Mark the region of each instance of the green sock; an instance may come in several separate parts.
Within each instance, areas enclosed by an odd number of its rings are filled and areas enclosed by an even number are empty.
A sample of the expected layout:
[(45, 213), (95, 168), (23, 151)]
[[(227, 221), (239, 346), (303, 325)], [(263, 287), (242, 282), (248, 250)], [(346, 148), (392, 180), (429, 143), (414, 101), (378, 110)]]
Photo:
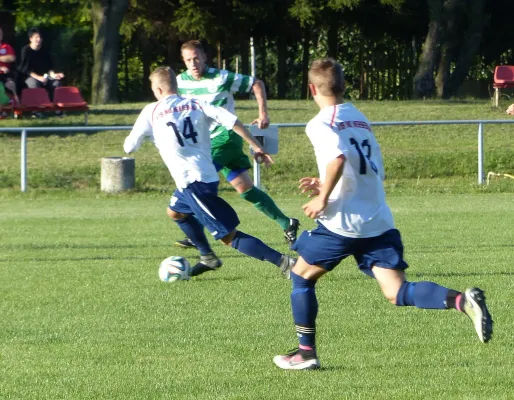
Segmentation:
[(269, 195), (254, 186), (249, 190), (242, 194), (240, 194), (240, 197), (252, 203), (256, 208), (267, 216), (271, 219), (275, 221), (280, 225), (283, 230), (287, 229), (289, 226), (290, 220), (277, 206)]

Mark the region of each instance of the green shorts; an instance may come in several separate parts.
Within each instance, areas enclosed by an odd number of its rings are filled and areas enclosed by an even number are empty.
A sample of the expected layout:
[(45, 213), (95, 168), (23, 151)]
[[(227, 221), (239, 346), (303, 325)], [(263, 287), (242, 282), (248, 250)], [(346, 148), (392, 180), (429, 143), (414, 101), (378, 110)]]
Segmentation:
[(243, 151), (243, 139), (238, 135), (232, 131), (229, 131), (228, 140), (219, 141), (217, 137), (212, 141), (212, 157), (217, 170), (222, 173), (226, 180), (230, 182), (242, 173), (253, 167), (247, 155)]

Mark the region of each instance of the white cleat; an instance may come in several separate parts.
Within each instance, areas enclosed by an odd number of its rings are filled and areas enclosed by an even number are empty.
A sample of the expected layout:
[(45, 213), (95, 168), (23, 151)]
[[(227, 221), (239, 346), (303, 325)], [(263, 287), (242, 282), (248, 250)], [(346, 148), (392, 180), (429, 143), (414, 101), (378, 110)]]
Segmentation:
[(491, 339), (493, 331), (493, 321), (486, 305), (484, 292), (478, 288), (470, 288), (465, 291), (464, 313), (472, 320), (475, 329), (481, 342), (486, 343)]
[(311, 370), (320, 368), (320, 363), (315, 351), (305, 351), (298, 349), (296, 349), (285, 355), (278, 355), (273, 358), (273, 362), (281, 369), (298, 370)]

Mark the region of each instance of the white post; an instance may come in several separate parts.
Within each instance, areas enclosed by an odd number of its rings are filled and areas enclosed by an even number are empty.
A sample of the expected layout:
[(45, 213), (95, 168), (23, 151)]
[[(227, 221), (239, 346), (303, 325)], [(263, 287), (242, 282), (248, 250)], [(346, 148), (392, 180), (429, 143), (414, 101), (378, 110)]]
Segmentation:
[(20, 164), (21, 170), (21, 184), (20, 182), (22, 192), (26, 192), (27, 190), (27, 132), (24, 128), (24, 130), (22, 130), (21, 139), (21, 166)]
[[(255, 77), (256, 73), (255, 68), (255, 53), (254, 42), (253, 37), (250, 37), (250, 43), (251, 65), (251, 76)], [(260, 189), (261, 185), (260, 166), (261, 165), (254, 160), (254, 185), (258, 188)]]
[(235, 63), (235, 73), (237, 74), (239, 73), (238, 69), (239, 71), (239, 58), (240, 57), (236, 56)]
[(250, 44), (251, 62), (251, 76), (255, 77), (256, 76), (255, 63), (255, 50), (253, 37), (251, 37), (250, 40)]
[(483, 127), (483, 123), (479, 123), (478, 132), (478, 184), (481, 185), (484, 183), (484, 142)]
[(253, 170), (254, 174), (254, 186), (260, 189), (261, 185), (260, 166), (261, 165), (254, 160)]

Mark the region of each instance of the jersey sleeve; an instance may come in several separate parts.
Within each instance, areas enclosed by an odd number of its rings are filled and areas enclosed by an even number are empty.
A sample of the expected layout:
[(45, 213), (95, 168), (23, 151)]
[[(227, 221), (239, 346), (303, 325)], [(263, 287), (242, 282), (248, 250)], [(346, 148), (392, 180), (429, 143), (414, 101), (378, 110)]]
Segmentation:
[(219, 124), (223, 125), (226, 129), (231, 130), (237, 120), (237, 116), (224, 109), (224, 108), (212, 105), (209, 103), (197, 100), (193, 100), (199, 107), (207, 117)]
[(130, 133), (127, 137), (124, 142), (124, 150), (127, 154), (138, 150), (142, 143), (145, 138), (147, 137), (151, 138), (153, 133), (152, 118), (152, 114), (155, 108), (157, 103), (153, 103), (146, 106), (142, 111), (138, 117)]
[(344, 142), (340, 138), (340, 136), (324, 123), (317, 121), (311, 121), (307, 126), (306, 131), (317, 154), (321, 155), (328, 160), (333, 160), (347, 152)]
[(255, 82), (255, 78), (247, 75), (238, 74), (230, 71), (222, 71), (227, 74), (226, 80), (224, 85), (224, 89), (230, 92), (235, 93), (248, 93), (251, 91), (252, 87)]

